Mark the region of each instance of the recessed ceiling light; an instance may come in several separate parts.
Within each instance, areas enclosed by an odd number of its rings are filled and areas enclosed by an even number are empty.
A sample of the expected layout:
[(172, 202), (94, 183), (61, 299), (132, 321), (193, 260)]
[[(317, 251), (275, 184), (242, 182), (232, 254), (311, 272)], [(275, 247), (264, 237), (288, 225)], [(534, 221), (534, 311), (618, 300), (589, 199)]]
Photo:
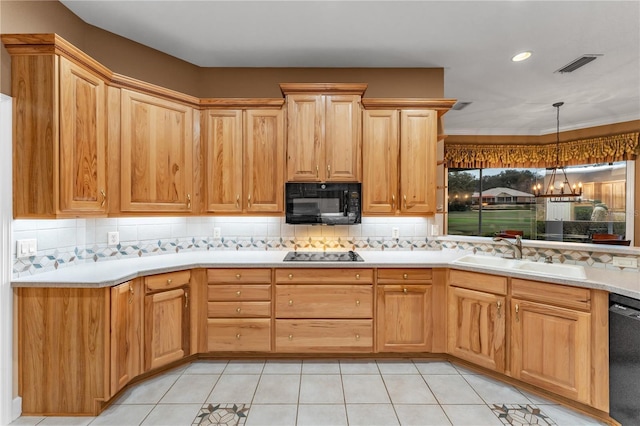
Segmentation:
[(512, 57), (511, 60), (514, 62), (518, 62), (523, 61), (529, 58), (532, 54), (530, 51), (526, 51), (519, 53)]

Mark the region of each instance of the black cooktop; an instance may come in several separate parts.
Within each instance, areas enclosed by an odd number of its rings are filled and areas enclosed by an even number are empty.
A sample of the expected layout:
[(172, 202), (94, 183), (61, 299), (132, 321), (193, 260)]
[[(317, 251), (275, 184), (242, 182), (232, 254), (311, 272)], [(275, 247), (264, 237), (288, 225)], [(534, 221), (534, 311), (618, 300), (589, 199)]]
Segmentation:
[(363, 262), (364, 260), (360, 255), (353, 251), (341, 252), (296, 251), (288, 252), (283, 261), (306, 261), (315, 262), (313, 261), (322, 262)]

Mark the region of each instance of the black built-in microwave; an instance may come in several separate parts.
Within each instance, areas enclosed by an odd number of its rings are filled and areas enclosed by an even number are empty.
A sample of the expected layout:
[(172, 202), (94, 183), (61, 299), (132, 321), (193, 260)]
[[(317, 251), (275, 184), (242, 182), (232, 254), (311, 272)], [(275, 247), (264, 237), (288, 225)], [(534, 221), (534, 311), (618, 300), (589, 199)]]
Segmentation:
[(286, 208), (286, 223), (293, 224), (344, 225), (356, 224), (361, 223), (361, 183), (295, 183), (287, 182), (285, 186)]

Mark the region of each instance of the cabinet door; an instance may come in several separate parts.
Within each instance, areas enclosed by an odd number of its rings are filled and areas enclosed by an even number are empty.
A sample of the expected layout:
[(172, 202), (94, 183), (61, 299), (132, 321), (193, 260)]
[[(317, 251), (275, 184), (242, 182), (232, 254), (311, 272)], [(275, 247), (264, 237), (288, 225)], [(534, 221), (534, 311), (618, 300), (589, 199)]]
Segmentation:
[(189, 354), (189, 329), (188, 288), (180, 288), (145, 296), (145, 333), (144, 337), (145, 343), (145, 371), (159, 367), (180, 359)]
[(323, 165), (326, 171), (325, 180), (343, 182), (350, 181), (359, 182), (361, 174), (361, 149), (360, 126), (360, 96), (340, 95), (326, 95), (325, 100), (325, 161)]
[(206, 180), (205, 184), (207, 197), (206, 208), (208, 212), (241, 212), (243, 203), (242, 185), (243, 155), (242, 110), (209, 110), (205, 112), (206, 122), (204, 149), (206, 153), (205, 167), (206, 171)]
[(511, 300), (512, 309), (511, 346), (511, 370), (513, 377), (543, 388), (583, 403), (590, 403), (591, 374), (590, 313), (584, 312), (516, 299)]
[(60, 195), (59, 204), (61, 212), (94, 213), (106, 213), (106, 170), (105, 85), (101, 79), (64, 58), (60, 58), (60, 128), (59, 175)]
[(284, 208), (283, 200), (284, 194), (283, 164), (284, 156), (283, 110), (247, 110), (245, 114), (245, 144), (244, 167), (245, 172), (244, 189), (244, 195), (247, 212), (282, 212)]
[(448, 293), (448, 353), (487, 368), (501, 372), (505, 371), (505, 298), (494, 294), (454, 287), (450, 287)]
[(398, 122), (398, 110), (372, 110), (363, 112), (363, 213), (367, 214), (376, 213), (394, 213), (398, 208), (398, 155), (399, 145)]
[(382, 352), (426, 352), (431, 350), (432, 323), (431, 316), (431, 285), (384, 285), (377, 288), (377, 351)]
[(320, 95), (288, 95), (287, 100), (288, 121), (287, 158), (287, 181), (321, 181), (325, 180), (324, 155), (324, 97)]
[(123, 89), (121, 93), (121, 171), (122, 175), (121, 190), (121, 207), (122, 211), (167, 212), (189, 212), (191, 208), (191, 201), (193, 174), (192, 142), (193, 120), (192, 109), (181, 104)]
[(111, 369), (111, 395), (115, 394), (133, 378), (142, 373), (143, 328), (142, 324), (144, 296), (143, 298), (141, 281), (135, 280), (111, 288), (111, 357), (110, 361)]
[(402, 110), (401, 115), (400, 142), (400, 209), (402, 213), (419, 214), (435, 213), (436, 191), (436, 171), (437, 161), (436, 157), (437, 135), (437, 114), (430, 110)]

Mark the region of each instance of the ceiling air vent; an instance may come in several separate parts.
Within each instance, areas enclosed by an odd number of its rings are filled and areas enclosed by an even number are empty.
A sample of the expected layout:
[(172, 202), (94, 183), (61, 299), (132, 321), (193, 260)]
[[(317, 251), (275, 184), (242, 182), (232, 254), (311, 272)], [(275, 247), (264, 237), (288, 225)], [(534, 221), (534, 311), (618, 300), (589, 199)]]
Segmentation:
[(473, 102), (465, 102), (459, 101), (458, 103), (457, 101), (451, 109), (457, 111), (463, 110), (465, 108), (471, 104)]
[(555, 71), (561, 73), (568, 73), (572, 72), (581, 67), (591, 62), (603, 54), (585, 54), (569, 63), (561, 68)]

